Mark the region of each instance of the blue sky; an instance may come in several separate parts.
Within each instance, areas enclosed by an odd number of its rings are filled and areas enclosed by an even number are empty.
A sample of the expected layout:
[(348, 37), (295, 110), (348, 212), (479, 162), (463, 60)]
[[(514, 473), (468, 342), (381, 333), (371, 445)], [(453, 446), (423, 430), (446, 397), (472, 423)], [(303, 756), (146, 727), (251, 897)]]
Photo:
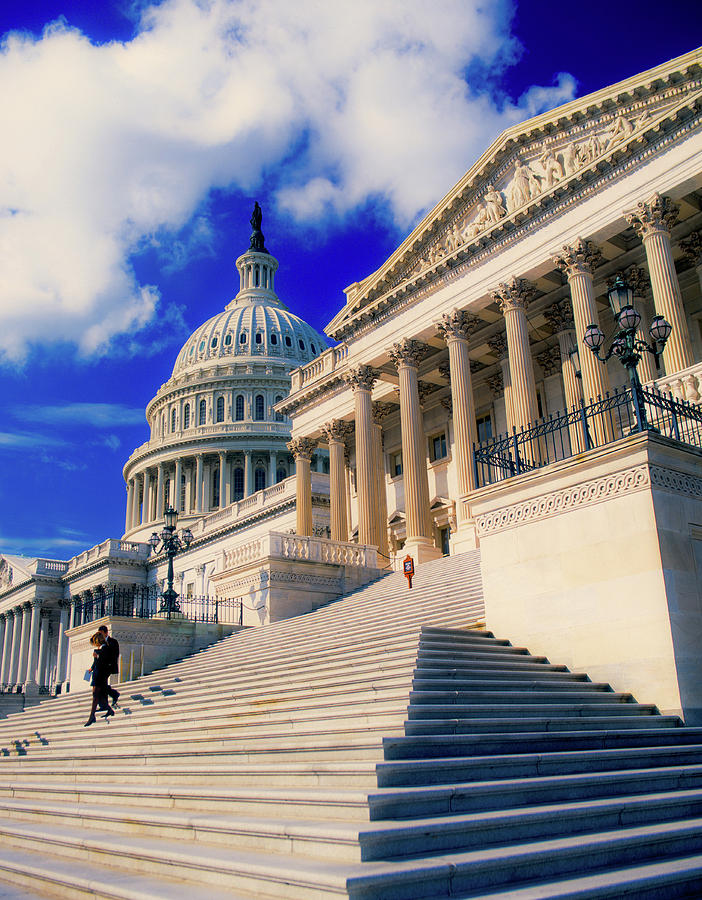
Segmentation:
[(121, 468), (132, 449), (148, 438), (143, 408), (170, 373), (177, 351), (196, 325), (222, 309), (238, 289), (234, 260), (248, 245), (249, 217), (254, 198), (262, 204), (267, 245), (280, 261), (277, 291), (293, 311), (321, 330), (343, 304), (342, 288), (377, 268), (427, 208), (435, 203), (502, 129), (529, 116), (647, 69), (702, 43), (698, 1), (557, 4), (466, 0), (236, 0), (145, 2), (5, 2), (0, 7), (0, 105), (4, 125), (0, 153), (0, 551), (65, 558), (123, 530), (125, 497)]

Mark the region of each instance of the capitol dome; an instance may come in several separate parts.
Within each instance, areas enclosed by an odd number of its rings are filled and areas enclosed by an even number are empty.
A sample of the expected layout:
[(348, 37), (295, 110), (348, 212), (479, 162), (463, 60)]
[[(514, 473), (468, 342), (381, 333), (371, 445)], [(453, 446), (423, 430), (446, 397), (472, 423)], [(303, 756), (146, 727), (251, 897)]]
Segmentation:
[(253, 228), (249, 249), (236, 260), (241, 289), (222, 311), (198, 327), (179, 351), (170, 377), (147, 406), (146, 415), (151, 432), (149, 441), (136, 449), (125, 464), (124, 475), (128, 491), (125, 537), (144, 541), (162, 519), (165, 507), (173, 505), (181, 519), (194, 519), (279, 482), (293, 473), (293, 461), (287, 449), (291, 428), (289, 420), (274, 408), (290, 391), (290, 371), (311, 361), (328, 347), (323, 337), (304, 321), (290, 312), (274, 291), (277, 260), (265, 249), (258, 203), (250, 220)]

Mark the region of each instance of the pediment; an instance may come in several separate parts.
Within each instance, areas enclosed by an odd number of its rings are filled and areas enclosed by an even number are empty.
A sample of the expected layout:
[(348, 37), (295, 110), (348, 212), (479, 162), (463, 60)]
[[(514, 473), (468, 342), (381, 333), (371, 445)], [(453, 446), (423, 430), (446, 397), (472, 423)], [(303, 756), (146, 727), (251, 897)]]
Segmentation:
[(30, 559), (3, 554), (0, 554), (0, 592), (7, 590), (16, 585), (21, 584), (29, 580), (33, 577), (33, 567), (36, 563), (36, 559)]
[(570, 103), (503, 132), (464, 177), (426, 217), (379, 270), (346, 290), (347, 304), (325, 329), (330, 336), (340, 341), (365, 314), (365, 309), (392, 291), (408, 292), (423, 284), (432, 272), (452, 265), (484, 246), (509, 227), (521, 224), (558, 202), (559, 198), (585, 180), (611, 170), (622, 158), (664, 133), (669, 124), (697, 109), (702, 102), (702, 50), (697, 50), (636, 77)]

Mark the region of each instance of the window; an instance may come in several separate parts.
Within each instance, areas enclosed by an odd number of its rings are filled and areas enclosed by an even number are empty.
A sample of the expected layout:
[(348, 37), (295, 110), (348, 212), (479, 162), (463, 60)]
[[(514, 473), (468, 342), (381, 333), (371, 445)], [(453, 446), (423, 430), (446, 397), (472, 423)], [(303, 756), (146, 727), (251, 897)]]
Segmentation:
[(211, 346), (212, 348), (216, 348), (218, 343), (218, 339), (215, 335), (211, 340)]
[(211, 489), (210, 508), (213, 509), (219, 508), (220, 471), (218, 466), (212, 471), (211, 484)]
[(243, 395), (237, 395), (235, 402), (235, 421), (244, 421), (244, 399)]
[[(276, 422), (284, 422), (286, 417), (280, 412), (276, 410), (275, 416)], [(276, 404), (282, 401), (283, 398), (282, 395), (278, 395), (275, 399)]]
[(316, 355), (316, 350), (315, 345), (313, 342), (311, 345), (311, 351), (313, 355)]
[(261, 467), (256, 467), (254, 474), (254, 491), (263, 490), (266, 486), (266, 473), (265, 469)]
[(287, 473), (285, 467), (279, 466), (276, 471), (276, 483), (279, 483), (287, 478)]
[(399, 451), (390, 455), (390, 468), (392, 477), (396, 477), (401, 476), (403, 472), (402, 459), (402, 452)]
[(447, 445), (445, 432), (442, 432), (429, 437), (429, 448), (430, 460), (433, 462), (447, 457)]
[(278, 341), (278, 337), (275, 333), (271, 333), (270, 336), (270, 341), (271, 345), (277, 345)]
[(440, 529), (439, 534), (440, 543), (441, 551), (443, 556), (450, 556), (450, 529), (448, 526)]
[(258, 345), (262, 344), (263, 337), (261, 332), (257, 332), (255, 336), (255, 343)]
[(285, 345), (288, 347), (292, 347), (292, 341), (290, 336), (289, 335), (285, 335)]
[(171, 412), (171, 432), (174, 432), (176, 428), (176, 411), (174, 407)]
[(230, 346), (232, 342), (232, 337), (231, 333), (228, 333), (225, 337), (224, 341), (224, 345), (226, 346)]
[(191, 599), (193, 598), (194, 584), (195, 583), (187, 583), (186, 588), (186, 598)]
[(183, 428), (187, 430), (190, 426), (190, 407), (187, 403), (184, 408), (183, 415)]
[(305, 349), (305, 345), (303, 340), (301, 339), (298, 340), (300, 350), (304, 351)]
[(245, 344), (247, 341), (247, 333), (243, 330), (240, 334), (240, 339), (239, 337), (240, 344)]
[(225, 406), (224, 397), (221, 396), (217, 398), (216, 407), (216, 420), (218, 423), (224, 421), (224, 412)]
[(199, 404), (199, 419), (198, 421), (199, 425), (206, 425), (206, 402), (203, 398)]
[(486, 415), (476, 418), (477, 436), (478, 443), (480, 443), (487, 440), (493, 436), (492, 423), (491, 415), (487, 414)]
[(244, 498), (244, 469), (241, 467), (235, 467), (233, 474), (233, 496), (234, 500), (239, 500)]
[(199, 352), (203, 352), (205, 348), (205, 342), (204, 340), (200, 342), (199, 347)]
[(255, 406), (254, 419), (257, 421), (263, 421), (265, 417), (265, 403), (263, 395), (258, 394), (255, 399)]
[(182, 474), (181, 479), (180, 500), (179, 511), (186, 511), (186, 505), (185, 501), (186, 497), (186, 478), (184, 474)]

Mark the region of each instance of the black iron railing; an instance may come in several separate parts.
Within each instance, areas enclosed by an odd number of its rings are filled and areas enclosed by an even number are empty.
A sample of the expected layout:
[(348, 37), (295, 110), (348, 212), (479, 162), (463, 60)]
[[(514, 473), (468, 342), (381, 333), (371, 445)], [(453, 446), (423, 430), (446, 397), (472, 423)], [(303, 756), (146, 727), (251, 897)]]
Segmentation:
[(158, 586), (147, 586), (134, 585), (126, 586), (106, 585), (93, 589), (93, 596), (76, 599), (75, 625), (85, 624), (107, 616), (116, 616), (145, 619), (162, 618), (167, 619), (183, 616), (187, 621), (217, 624), (241, 624), (243, 612), (242, 601), (238, 599), (224, 599), (205, 597), (179, 597), (177, 601), (181, 614), (164, 611), (162, 592)]
[(702, 448), (702, 407), (649, 388), (628, 386), (614, 391), (588, 405), (583, 402), (570, 410), (540, 419), (528, 428), (495, 437), (473, 446), (476, 486), (480, 487), (538, 469), (551, 463), (609, 443), (636, 432), (650, 431), (664, 435), (691, 446)]

